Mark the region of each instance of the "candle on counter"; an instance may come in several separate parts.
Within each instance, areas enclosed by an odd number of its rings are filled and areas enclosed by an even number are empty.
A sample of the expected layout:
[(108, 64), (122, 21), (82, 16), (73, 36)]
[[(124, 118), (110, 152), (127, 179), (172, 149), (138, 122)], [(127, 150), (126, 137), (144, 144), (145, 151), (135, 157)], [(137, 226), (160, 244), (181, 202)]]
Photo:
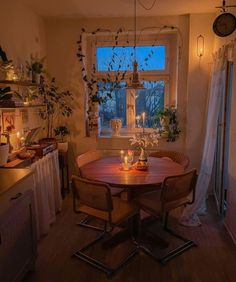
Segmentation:
[(20, 139), (20, 145), (23, 146), (25, 145), (25, 138), (22, 136)]
[(29, 101), (25, 101), (23, 102), (24, 106), (29, 106)]
[(20, 133), (19, 130), (16, 134), (17, 144), (17, 149), (20, 149), (21, 147)]

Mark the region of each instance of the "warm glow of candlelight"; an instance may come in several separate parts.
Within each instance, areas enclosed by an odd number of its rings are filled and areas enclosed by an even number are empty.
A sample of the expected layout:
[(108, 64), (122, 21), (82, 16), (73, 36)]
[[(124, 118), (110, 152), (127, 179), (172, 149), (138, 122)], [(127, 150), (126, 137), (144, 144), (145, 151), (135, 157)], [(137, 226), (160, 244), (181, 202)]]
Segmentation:
[(120, 153), (120, 157), (121, 163), (123, 163), (124, 155), (124, 150), (121, 150)]
[(128, 163), (128, 157), (126, 155), (124, 158), (124, 164), (127, 165)]
[(144, 111), (141, 115), (142, 119), (142, 122), (145, 123), (145, 113)]
[(133, 150), (128, 150), (128, 156), (132, 156), (133, 154)]
[(19, 130), (16, 134), (16, 136), (19, 140), (20, 136), (20, 134)]

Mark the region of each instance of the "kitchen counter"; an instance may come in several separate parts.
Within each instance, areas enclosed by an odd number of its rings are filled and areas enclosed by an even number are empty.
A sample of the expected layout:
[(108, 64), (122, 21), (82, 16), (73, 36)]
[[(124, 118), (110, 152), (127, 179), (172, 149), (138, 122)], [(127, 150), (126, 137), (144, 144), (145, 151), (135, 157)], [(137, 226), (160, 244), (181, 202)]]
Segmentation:
[(32, 170), (30, 169), (9, 169), (3, 168), (5, 169), (0, 169), (0, 195), (2, 194), (20, 182), (25, 178), (31, 174), (32, 174)]

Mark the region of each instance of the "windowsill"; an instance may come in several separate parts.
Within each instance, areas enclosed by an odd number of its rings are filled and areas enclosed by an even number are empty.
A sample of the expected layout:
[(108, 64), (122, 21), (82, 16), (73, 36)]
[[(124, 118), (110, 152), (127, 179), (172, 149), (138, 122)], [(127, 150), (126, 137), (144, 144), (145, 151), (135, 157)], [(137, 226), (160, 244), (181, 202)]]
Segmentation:
[[(125, 129), (121, 129), (120, 136), (112, 136), (111, 134), (111, 130), (107, 129), (103, 129), (100, 134), (98, 138), (113, 138), (118, 139), (131, 138), (137, 133), (142, 133), (143, 131), (143, 129), (141, 128), (136, 128), (132, 131)], [(152, 128), (145, 128), (145, 133), (149, 133), (153, 132), (154, 129)]]
[(133, 134), (126, 135), (114, 136), (110, 135), (112, 134), (104, 134), (104, 133), (100, 135), (99, 134), (98, 138), (104, 139), (108, 138), (106, 139), (128, 139), (133, 137)]

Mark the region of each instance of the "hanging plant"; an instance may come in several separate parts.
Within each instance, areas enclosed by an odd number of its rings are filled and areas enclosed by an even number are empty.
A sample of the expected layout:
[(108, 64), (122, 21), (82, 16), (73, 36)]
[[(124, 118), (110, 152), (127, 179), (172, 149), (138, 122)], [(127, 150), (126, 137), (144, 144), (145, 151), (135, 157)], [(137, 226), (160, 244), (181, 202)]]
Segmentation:
[[(120, 82), (124, 81), (127, 73), (127, 71), (121, 71), (122, 63), (122, 58), (119, 58), (119, 61), (117, 62), (118, 55), (115, 51), (115, 47), (118, 46), (120, 32), (121, 33), (123, 28), (119, 28), (115, 34), (114, 40), (115, 42), (115, 46), (113, 46), (113, 50), (112, 55), (107, 67), (107, 71), (105, 75), (98, 81), (95, 64), (93, 65), (91, 70), (86, 71), (85, 67), (84, 62), (85, 55), (82, 50), (82, 34), (85, 33), (86, 32), (84, 28), (81, 29), (82, 33), (78, 41), (77, 40), (78, 47), (77, 52), (77, 56), (81, 65), (82, 78), (86, 85), (87, 86), (89, 102), (96, 102), (100, 104), (105, 103), (107, 100), (112, 98), (112, 94), (114, 90), (120, 88)], [(102, 82), (103, 84), (102, 88), (103, 94), (99, 93), (98, 82)], [(90, 34), (94, 35), (104, 30), (98, 28)], [(113, 66), (116, 62), (119, 67), (115, 70)], [(110, 30), (106, 30), (107, 31), (111, 32)]]

